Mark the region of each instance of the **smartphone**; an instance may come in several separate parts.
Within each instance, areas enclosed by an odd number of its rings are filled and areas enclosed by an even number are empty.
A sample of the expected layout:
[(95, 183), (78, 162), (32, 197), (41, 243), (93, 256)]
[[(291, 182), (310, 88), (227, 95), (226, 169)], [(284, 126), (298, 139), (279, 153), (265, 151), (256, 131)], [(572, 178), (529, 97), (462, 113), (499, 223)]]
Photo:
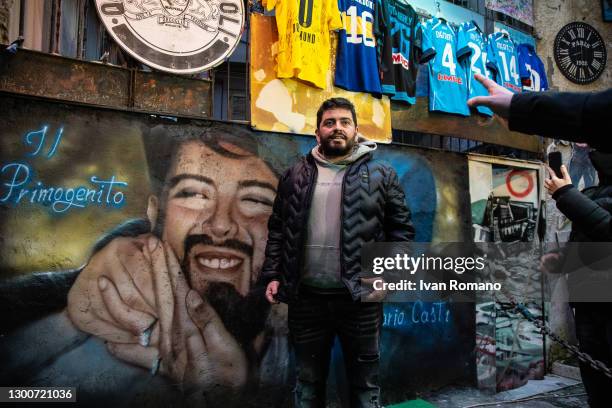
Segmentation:
[(552, 152), (548, 154), (548, 164), (550, 168), (554, 171), (557, 177), (562, 178), (563, 178), (563, 176), (561, 172), (562, 158), (561, 152)]

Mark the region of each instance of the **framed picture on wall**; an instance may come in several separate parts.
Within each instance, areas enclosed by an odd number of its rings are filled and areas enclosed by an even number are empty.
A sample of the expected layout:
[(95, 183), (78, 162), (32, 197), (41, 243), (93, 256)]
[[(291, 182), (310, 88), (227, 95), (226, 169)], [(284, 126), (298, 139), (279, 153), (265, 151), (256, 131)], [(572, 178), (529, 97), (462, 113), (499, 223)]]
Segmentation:
[(612, 0), (601, 0), (602, 8), (602, 18), (604, 22), (612, 22)]

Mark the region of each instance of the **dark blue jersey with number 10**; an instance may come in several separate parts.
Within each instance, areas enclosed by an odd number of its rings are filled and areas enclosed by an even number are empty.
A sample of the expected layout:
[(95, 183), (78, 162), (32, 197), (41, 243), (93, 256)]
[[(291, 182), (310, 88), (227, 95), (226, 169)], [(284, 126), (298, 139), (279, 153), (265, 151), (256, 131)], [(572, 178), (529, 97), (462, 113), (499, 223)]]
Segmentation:
[(376, 7), (375, 0), (338, 0), (338, 7), (342, 17), (343, 27), (339, 32), (338, 47), (335, 76), (335, 85), (344, 89), (356, 92), (365, 92), (380, 97), (382, 92), (377, 61), (376, 41), (374, 35), (374, 24), (376, 13)]

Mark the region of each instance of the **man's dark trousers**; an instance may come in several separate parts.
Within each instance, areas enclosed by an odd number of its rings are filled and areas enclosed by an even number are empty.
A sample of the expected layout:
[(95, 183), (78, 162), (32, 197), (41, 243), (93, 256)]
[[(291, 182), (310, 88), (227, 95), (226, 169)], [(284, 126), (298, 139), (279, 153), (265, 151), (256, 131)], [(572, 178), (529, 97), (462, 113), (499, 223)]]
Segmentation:
[(321, 294), (303, 287), (298, 298), (289, 304), (289, 328), (291, 338), (296, 355), (297, 381), (295, 396), (295, 408), (324, 408), (326, 399), (326, 385), (329, 368), (331, 351), (336, 334), (341, 343), (350, 391), (350, 408), (379, 407), (380, 389), (378, 385), (379, 365), (379, 341), (382, 318), (382, 303), (353, 301), (348, 292), (340, 294)]

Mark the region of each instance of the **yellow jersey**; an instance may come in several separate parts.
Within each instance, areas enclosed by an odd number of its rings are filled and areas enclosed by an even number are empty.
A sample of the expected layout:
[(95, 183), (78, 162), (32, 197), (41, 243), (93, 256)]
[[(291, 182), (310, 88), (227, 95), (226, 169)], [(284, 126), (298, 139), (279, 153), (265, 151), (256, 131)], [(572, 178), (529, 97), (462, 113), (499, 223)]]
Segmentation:
[(290, 78), (294, 77), (311, 83), (320, 88), (325, 89), (327, 74), (330, 68), (331, 40), (330, 31), (342, 28), (342, 23), (336, 0), (264, 0), (264, 6), (270, 11), (276, 8), (276, 19), (279, 36), (279, 47), (276, 61), (277, 78)]

